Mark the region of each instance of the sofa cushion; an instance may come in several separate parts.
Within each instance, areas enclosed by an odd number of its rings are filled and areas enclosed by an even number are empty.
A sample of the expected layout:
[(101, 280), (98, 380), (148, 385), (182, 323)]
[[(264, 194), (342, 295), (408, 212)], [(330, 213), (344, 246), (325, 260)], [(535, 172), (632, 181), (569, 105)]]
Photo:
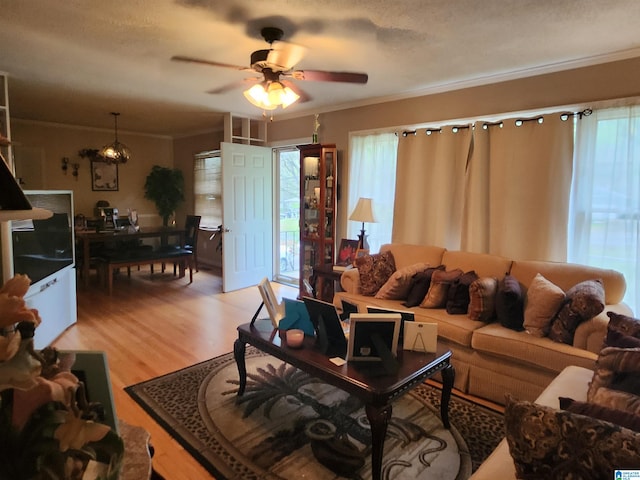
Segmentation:
[(436, 246), (431, 246), (408, 244), (393, 243), (381, 245), (380, 253), (389, 252), (393, 254), (396, 267), (398, 269), (420, 262), (426, 263), (430, 265), (439, 265), (443, 264), (442, 259), (443, 254), (446, 250), (445, 248)]
[(452, 251), (448, 250), (443, 253), (442, 262), (449, 269), (459, 269), (465, 272), (473, 270), (481, 277), (492, 277), (501, 278), (511, 269), (512, 260), (497, 255), (460, 251)]
[(356, 266), (359, 272), (360, 293), (367, 296), (374, 296), (378, 291), (386, 282), (396, 270), (393, 256), (390, 251), (378, 254), (360, 256), (356, 260)]
[(549, 337), (553, 340), (564, 343), (572, 344), (575, 331), (579, 324), (597, 315), (604, 310), (605, 305), (604, 300), (604, 288), (601, 279), (594, 279), (581, 282), (569, 289), (565, 295), (565, 302), (561, 309), (553, 320), (549, 332)]
[(541, 338), (530, 335), (523, 331), (518, 332), (504, 327), (498, 323), (490, 323), (474, 331), (471, 346), (477, 352), (503, 358), (505, 363), (527, 364), (548, 372), (558, 372), (568, 365), (575, 365), (587, 368), (593, 371), (597, 355), (591, 352), (555, 342), (545, 337)]
[(481, 277), (474, 281), (469, 287), (469, 295), (470, 299), (468, 311), (468, 315), (471, 320), (486, 322), (491, 321), (495, 316), (495, 301), (498, 285), (498, 280), (494, 277)]
[(467, 313), (470, 301), (470, 295), (469, 290), (471, 283), (478, 279), (478, 275), (473, 270), (465, 273), (455, 280), (449, 289), (448, 297), (446, 305), (446, 311), (450, 314), (465, 314)]
[(447, 302), (449, 289), (453, 284), (464, 272), (458, 268), (450, 271), (437, 270), (433, 273), (427, 294), (420, 304), (420, 307), (425, 308), (444, 308)]
[(444, 270), (445, 267), (441, 265), (437, 267), (428, 268), (423, 272), (416, 273), (412, 279), (412, 282), (406, 300), (403, 305), (410, 308), (415, 306), (419, 306), (427, 293), (430, 285), (433, 273), (437, 270)]
[(524, 314), (524, 301), (521, 287), (517, 279), (512, 275), (506, 274), (499, 282), (496, 297), (496, 316), (501, 325), (514, 330), (519, 331), (523, 330)]
[(607, 316), (609, 317), (608, 329), (614, 329), (624, 334), (640, 338), (640, 319), (614, 312), (607, 312)]
[(579, 478), (584, 480), (610, 478), (614, 469), (636, 469), (640, 467), (640, 434), (612, 423), (530, 402), (517, 401), (509, 397), (505, 410), (505, 423), (506, 437), (511, 455), (514, 461), (518, 478), (537, 479), (556, 479)]
[(526, 296), (524, 315), (524, 328), (530, 334), (538, 337), (542, 337), (547, 335), (552, 320), (556, 315), (561, 307), (565, 299), (565, 294), (562, 289), (548, 280), (542, 274), (537, 274), (531, 283), (527, 291)]
[(559, 404), (561, 409), (575, 413), (588, 416), (613, 423), (640, 433), (640, 416), (624, 411), (617, 410), (588, 402), (579, 401), (566, 397), (559, 397)]
[(375, 295), (376, 297), (382, 299), (406, 299), (412, 285), (412, 281), (415, 275), (420, 272), (424, 272), (429, 266), (428, 264), (421, 262), (396, 270), (378, 291)]

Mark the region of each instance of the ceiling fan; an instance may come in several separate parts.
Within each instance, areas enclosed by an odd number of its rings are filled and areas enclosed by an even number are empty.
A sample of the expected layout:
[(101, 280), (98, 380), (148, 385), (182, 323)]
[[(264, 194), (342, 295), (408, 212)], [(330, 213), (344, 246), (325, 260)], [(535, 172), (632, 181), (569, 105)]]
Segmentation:
[[(263, 78), (257, 77), (249, 78), (210, 90), (206, 93), (218, 94), (223, 93), (250, 82), (257, 83), (244, 94), (250, 102), (264, 109), (271, 110), (282, 104), (283, 108), (298, 100), (302, 102), (310, 100), (310, 96), (285, 77), (301, 81), (315, 81), (366, 84), (369, 76), (365, 73), (323, 71), (319, 70), (294, 70), (295, 65), (302, 59), (306, 51), (305, 47), (282, 41), (283, 31), (276, 27), (266, 27), (261, 29), (261, 34), (269, 45), (269, 49), (258, 50), (252, 53), (250, 59), (250, 67), (246, 67), (230, 64), (178, 55), (170, 58), (175, 61), (187, 62), (260, 73)], [(252, 90), (258, 95), (254, 97)]]

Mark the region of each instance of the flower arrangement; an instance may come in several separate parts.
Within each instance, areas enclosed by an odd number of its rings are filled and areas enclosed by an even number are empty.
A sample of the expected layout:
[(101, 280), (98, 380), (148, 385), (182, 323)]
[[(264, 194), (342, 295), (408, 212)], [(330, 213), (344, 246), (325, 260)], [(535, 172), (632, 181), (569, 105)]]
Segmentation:
[(41, 319), (37, 310), (28, 308), (23, 298), (29, 288), (30, 280), (26, 275), (16, 275), (0, 289), (0, 479), (33, 480), (79, 480), (85, 478), (108, 480), (117, 480), (124, 451), (122, 439), (107, 425), (100, 423), (101, 405), (87, 402), (84, 385), (70, 370), (76, 357), (72, 354), (63, 355), (53, 348), (35, 352), (33, 338)]

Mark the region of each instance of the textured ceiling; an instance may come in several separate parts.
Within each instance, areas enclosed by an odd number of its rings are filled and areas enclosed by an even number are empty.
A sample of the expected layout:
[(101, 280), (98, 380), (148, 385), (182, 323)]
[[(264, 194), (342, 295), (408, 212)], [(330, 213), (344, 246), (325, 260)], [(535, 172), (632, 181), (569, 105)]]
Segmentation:
[(268, 47), (258, 32), (262, 26), (278, 26), (286, 32), (283, 40), (303, 45), (309, 50), (296, 68), (369, 73), (368, 85), (300, 81), (296, 83), (312, 97), (310, 102), (296, 104), (274, 115), (298, 115), (432, 91), (603, 62), (607, 60), (640, 56), (640, 0), (411, 0), (396, 2), (385, 0), (317, 0), (306, 2), (287, 0), (0, 0), (0, 70), (10, 74), (10, 111), (13, 118), (110, 128), (114, 122), (108, 112), (121, 111), (120, 130), (178, 136), (211, 130), (220, 126), (222, 112), (230, 111), (257, 117), (262, 113), (243, 98), (241, 87), (216, 96), (205, 92), (254, 75), (228, 69), (170, 61), (172, 55), (183, 55), (248, 67), (250, 52)]

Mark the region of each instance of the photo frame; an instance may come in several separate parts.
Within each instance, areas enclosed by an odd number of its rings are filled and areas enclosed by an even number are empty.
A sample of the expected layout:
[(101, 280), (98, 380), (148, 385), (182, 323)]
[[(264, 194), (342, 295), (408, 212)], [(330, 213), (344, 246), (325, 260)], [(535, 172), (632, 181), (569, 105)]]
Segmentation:
[(105, 162), (91, 161), (91, 171), (92, 191), (118, 191), (119, 187), (118, 170), (118, 165), (114, 163), (110, 164)]
[(349, 324), (349, 334), (347, 354), (347, 361), (358, 361), (362, 362), (379, 361), (385, 362), (390, 358), (396, 357), (401, 319), (401, 315), (397, 313), (363, 314), (352, 313), (350, 317)]
[(284, 302), (279, 303), (268, 279), (266, 277), (261, 280), (257, 286), (262, 298), (264, 306), (265, 306), (274, 329), (278, 329), (280, 320), (285, 317), (285, 307)]
[(437, 323), (417, 322), (408, 322), (404, 327), (403, 349), (428, 353), (434, 353), (437, 349)]
[(359, 242), (358, 240), (342, 239), (336, 256), (336, 260), (335, 265), (340, 266), (349, 266), (353, 264), (356, 257), (356, 253), (358, 249)]

